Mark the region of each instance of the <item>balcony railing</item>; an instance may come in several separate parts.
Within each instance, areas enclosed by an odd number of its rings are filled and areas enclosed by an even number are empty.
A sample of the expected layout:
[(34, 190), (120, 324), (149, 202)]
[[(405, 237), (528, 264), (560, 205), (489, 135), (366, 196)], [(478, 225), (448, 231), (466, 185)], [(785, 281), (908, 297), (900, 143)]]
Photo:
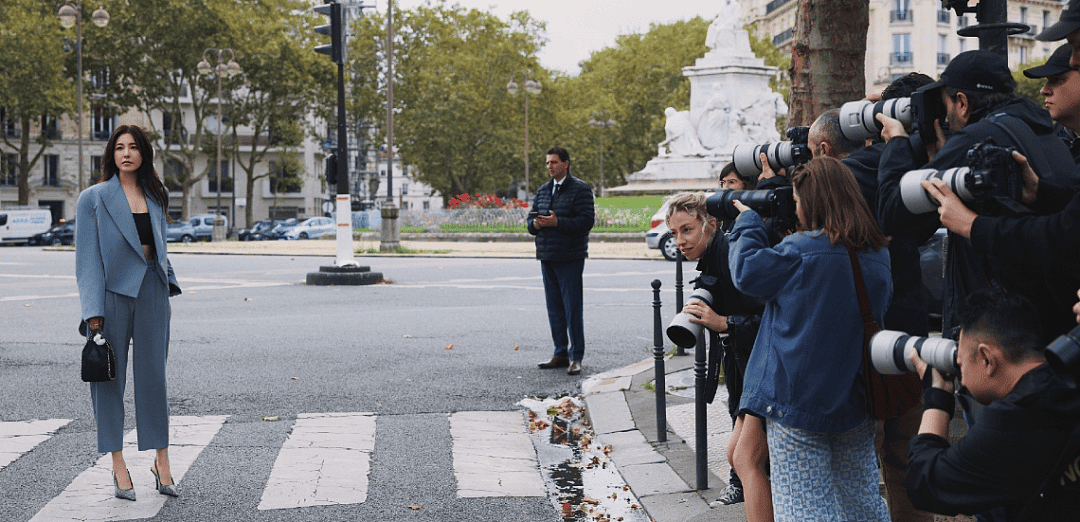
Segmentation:
[(912, 52), (894, 52), (890, 54), (890, 65), (910, 65), (913, 59)]
[(943, 10), (939, 9), (937, 12), (937, 22), (940, 24), (949, 24), (951, 20), (951, 13), (947, 10)]
[(778, 9), (789, 2), (791, 0), (772, 0), (767, 4), (766, 9), (766, 14), (772, 13), (774, 11)]
[(913, 18), (913, 10), (891, 10), (890, 13), (890, 23), (911, 23)]

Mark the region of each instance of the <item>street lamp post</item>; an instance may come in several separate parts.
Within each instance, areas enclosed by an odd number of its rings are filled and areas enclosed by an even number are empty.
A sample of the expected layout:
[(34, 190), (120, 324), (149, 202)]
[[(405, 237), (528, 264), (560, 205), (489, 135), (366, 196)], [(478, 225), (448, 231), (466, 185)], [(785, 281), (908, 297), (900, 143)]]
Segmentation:
[(516, 94), (519, 89), (518, 84), (513, 80), (518, 72), (523, 72), (525, 93), (524, 94), (524, 131), (525, 147), (524, 151), (525, 163), (525, 200), (528, 201), (530, 193), (529, 167), (528, 102), (529, 94), (538, 95), (542, 90), (542, 86), (540, 82), (530, 78), (531, 71), (526, 70), (513, 73), (506, 87), (508, 92), (512, 95)]
[[(221, 156), (223, 127), (222, 114), (222, 77), (234, 77), (242, 72), (240, 66), (234, 61), (235, 53), (231, 48), (216, 49), (208, 47), (203, 54), (203, 60), (198, 63), (197, 70), (200, 75), (207, 75), (211, 72), (215, 73), (217, 84), (217, 157), (215, 165), (217, 196), (214, 222), (212, 236), (212, 241), (223, 241), (225, 237), (224, 223), (221, 217), (221, 189), (222, 185), (221, 172)], [(207, 59), (207, 55), (212, 52), (217, 52), (217, 67), (212, 67)], [(229, 55), (228, 62), (224, 60), (225, 52)]]
[[(77, 27), (76, 49), (77, 61), (77, 100), (78, 106), (77, 129), (78, 157), (78, 188), (81, 193), (84, 187), (83, 129), (82, 124), (84, 116), (83, 107), (83, 91), (82, 86), (83, 80), (82, 57), (82, 11), (81, 0), (76, 0), (76, 5), (72, 6), (69, 0), (58, 12), (57, 16), (63, 28)], [(109, 21), (109, 13), (103, 9), (103, 4), (99, 3), (99, 8), (92, 13), (92, 22), (99, 27), (105, 27)]]
[(600, 150), (599, 177), (600, 177), (599, 188), (599, 196), (604, 198), (605, 192), (605, 187), (603, 166), (604, 148), (604, 135), (607, 128), (615, 125), (617, 123), (614, 120), (609, 118), (605, 120), (603, 112), (590, 119), (588, 123), (592, 127), (601, 129)]

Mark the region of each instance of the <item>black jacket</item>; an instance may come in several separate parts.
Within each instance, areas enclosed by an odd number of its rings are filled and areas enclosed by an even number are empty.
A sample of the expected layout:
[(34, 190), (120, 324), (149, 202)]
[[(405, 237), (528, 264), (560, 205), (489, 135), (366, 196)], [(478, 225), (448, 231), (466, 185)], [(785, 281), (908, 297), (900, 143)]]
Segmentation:
[[(570, 261), (588, 258), (588, 238), (595, 219), (594, 198), (591, 188), (583, 181), (574, 177), (568, 172), (564, 179), (558, 195), (552, 198), (554, 180), (547, 182), (537, 190), (527, 221), (529, 233), (535, 236), (536, 258), (543, 261)], [(536, 215), (547, 215), (550, 209), (558, 219), (558, 227), (537, 229), (532, 225)]]
[[(1080, 179), (1070, 153), (1054, 130), (1054, 125), (1047, 112), (1025, 98), (1017, 97), (1005, 103), (973, 115), (974, 121), (953, 134), (933, 160), (925, 165), (918, 165), (911, 141), (902, 137), (892, 139), (885, 148), (878, 171), (878, 218), (885, 234), (910, 234), (920, 237), (929, 237), (941, 224), (937, 212), (915, 215), (908, 211), (902, 201), (899, 185), (901, 177), (909, 171), (920, 167), (941, 170), (968, 165), (967, 152), (972, 146), (990, 137), (998, 147), (1015, 147), (1028, 158), (1043, 179), (1073, 187)], [(980, 253), (973, 248), (971, 241), (951, 232), (947, 239), (945, 285), (943, 300), (943, 332), (958, 324), (954, 313), (969, 293), (991, 285), (1000, 285), (1029, 299), (1038, 307), (1044, 328), (1042, 339), (1047, 342), (1075, 325), (1075, 319), (1070, 310), (1076, 299), (1074, 282), (1080, 285), (1080, 269), (1064, 270), (1060, 264), (1053, 265), (1054, 270), (1040, 271), (1026, 270), (993, 253)], [(1024, 133), (1016, 131), (1015, 125), (1026, 124), (1034, 134), (1034, 143), (1023, 142)], [(1010, 134), (1004, 127), (1014, 127)], [(992, 119), (1004, 123), (999, 126)]]
[(919, 509), (947, 515), (979, 513), (1003, 505), (1008, 520), (1013, 520), (1050, 474), (1076, 424), (1080, 410), (1080, 390), (1067, 388), (1054, 374), (1048, 364), (1043, 364), (1024, 375), (1006, 397), (989, 405), (980, 416), (973, 427), (953, 446), (937, 435), (921, 434), (911, 440), (905, 482), (913, 506)]
[[(883, 322), (882, 328), (903, 331), (911, 335), (926, 336), (928, 332), (928, 322), (929, 308), (922, 284), (921, 258), (918, 247), (927, 241), (930, 237), (898, 232), (892, 235), (888, 247), (890, 255), (893, 286), (893, 296)], [(841, 162), (851, 170), (870, 209), (876, 219), (877, 203), (878, 169), (885, 143), (877, 143), (854, 152)]]

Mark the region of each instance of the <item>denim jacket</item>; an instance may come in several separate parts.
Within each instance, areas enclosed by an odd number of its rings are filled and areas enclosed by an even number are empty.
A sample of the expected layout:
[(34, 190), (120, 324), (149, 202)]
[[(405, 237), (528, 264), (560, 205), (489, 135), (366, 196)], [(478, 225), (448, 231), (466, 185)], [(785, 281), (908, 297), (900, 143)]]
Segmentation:
[[(729, 261), (735, 286), (742, 292), (767, 299), (760, 329), (748, 362), (740, 410), (796, 428), (821, 433), (849, 431), (868, 419), (865, 392), (858, 377), (862, 361), (863, 327), (850, 259), (844, 245), (830, 245), (829, 236), (821, 231), (792, 233), (774, 247), (769, 248), (764, 223), (755, 211), (741, 213), (732, 230)], [(892, 282), (888, 250), (860, 251), (858, 255), (874, 316), (880, 325), (891, 298)]]

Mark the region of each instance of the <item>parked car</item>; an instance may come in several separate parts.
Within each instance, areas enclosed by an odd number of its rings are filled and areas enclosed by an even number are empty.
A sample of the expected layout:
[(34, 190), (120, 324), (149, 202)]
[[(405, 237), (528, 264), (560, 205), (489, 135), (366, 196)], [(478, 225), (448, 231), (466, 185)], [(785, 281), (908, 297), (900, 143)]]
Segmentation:
[[(194, 230), (196, 240), (201, 240), (210, 241), (213, 233), (214, 215), (210, 214), (200, 214), (192, 217), (189, 221)], [(228, 217), (221, 215), (220, 219), (224, 220), (224, 227), (228, 230)]]
[(672, 234), (665, 220), (669, 206), (666, 200), (658, 211), (652, 216), (650, 224), (652, 228), (646, 233), (645, 237), (648, 248), (659, 249), (665, 258), (671, 261), (675, 261), (679, 253)]
[(313, 239), (318, 238), (326, 234), (334, 233), (336, 229), (336, 224), (333, 218), (325, 217), (312, 217), (289, 229), (285, 234), (285, 238), (290, 240), (301, 239)]
[(297, 220), (294, 218), (289, 218), (279, 223), (271, 229), (268, 239), (285, 239), (285, 235), (288, 230), (297, 225)]
[(40, 233), (30, 237), (29, 240), (29, 245), (71, 245), (74, 241), (75, 223), (73, 219), (72, 221), (57, 225), (45, 232)]
[(0, 243), (29, 243), (29, 239), (34, 235), (49, 231), (52, 220), (52, 213), (46, 209), (6, 209), (0, 211)]
[(172, 223), (168, 223), (166, 232), (168, 242), (175, 242), (190, 243), (196, 240), (196, 235), (195, 230), (189, 221), (177, 221)]
[(271, 239), (271, 230), (282, 222), (279, 220), (263, 220), (255, 223), (252, 227), (240, 230), (237, 234), (238, 241), (257, 241)]

